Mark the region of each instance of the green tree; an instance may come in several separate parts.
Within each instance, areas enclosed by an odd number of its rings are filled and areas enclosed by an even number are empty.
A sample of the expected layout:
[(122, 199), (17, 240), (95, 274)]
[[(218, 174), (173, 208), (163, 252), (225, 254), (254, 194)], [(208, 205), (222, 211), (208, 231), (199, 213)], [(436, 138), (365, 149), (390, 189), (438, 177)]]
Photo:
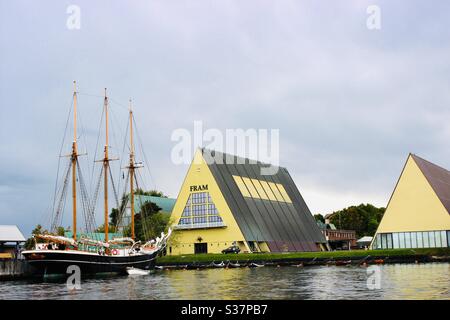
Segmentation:
[(370, 204), (361, 204), (357, 206), (351, 206), (347, 208), (332, 213), (330, 220), (336, 227), (338, 229), (355, 230), (357, 237), (361, 237), (366, 235), (373, 236), (385, 212), (385, 207), (378, 208)]
[[(141, 205), (140, 212), (136, 214), (134, 219), (135, 223), (135, 234), (136, 240), (146, 241), (160, 235), (160, 233), (166, 231), (169, 224), (170, 215), (160, 212), (161, 208), (154, 203), (149, 201), (148, 201)], [(131, 226), (129, 226), (125, 228), (124, 235), (126, 236), (131, 236)]]
[(141, 205), (141, 210), (139, 211), (145, 215), (143, 216), (147, 216), (148, 217), (161, 211), (162, 209), (154, 203), (150, 201), (147, 201)]
[(57, 228), (57, 235), (59, 236), (63, 236), (65, 235), (65, 231), (66, 231), (64, 227), (61, 226)]
[(325, 219), (324, 219), (323, 215), (319, 214), (315, 214), (314, 217), (316, 221), (321, 221), (319, 222), (325, 223)]
[(33, 238), (33, 235), (40, 234), (48, 234), (49, 232), (45, 229), (43, 229), (42, 225), (38, 224), (33, 230), (32, 232), (32, 236), (26, 240), (25, 244), (24, 245), (25, 249), (29, 250), (33, 248), (36, 241), (37, 242), (42, 242), (40, 241), (42, 240)]
[(155, 190), (144, 191), (143, 189), (139, 188), (137, 188), (134, 193), (136, 195), (152, 196), (166, 198), (168, 197), (161, 191)]
[[(104, 233), (105, 231), (105, 224), (103, 224), (99, 226), (98, 225), (97, 229), (94, 230), (94, 232), (99, 233)], [(109, 224), (108, 231), (108, 233), (112, 233), (116, 232), (116, 226), (112, 224)]]

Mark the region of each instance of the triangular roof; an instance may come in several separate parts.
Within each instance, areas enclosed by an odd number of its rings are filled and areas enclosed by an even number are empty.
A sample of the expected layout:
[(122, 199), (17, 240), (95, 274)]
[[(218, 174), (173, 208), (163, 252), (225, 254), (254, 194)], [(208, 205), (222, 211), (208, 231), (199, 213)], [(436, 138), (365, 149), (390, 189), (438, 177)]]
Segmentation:
[[(309, 209), (286, 168), (278, 167), (274, 175), (261, 175), (261, 168), (267, 168), (267, 164), (207, 149), (202, 149), (203, 156), (238, 224), (244, 236), (247, 241), (265, 241), (269, 247), (271, 251), (282, 251), (286, 246), (289, 251), (317, 251), (317, 243), (327, 243), (325, 239)], [(239, 177), (258, 180), (273, 185), (281, 185), (292, 202), (271, 201), (243, 195), (236, 182), (235, 177)]]
[(412, 153), (411, 156), (422, 172), (449, 214), (450, 214), (450, 171), (449, 171), (418, 156)]
[(450, 220), (447, 195), (448, 171), (436, 165), (413, 154), (409, 154), (398, 180), (387, 205), (386, 210), (375, 234), (398, 232), (434, 231), (443, 230), (449, 230), (450, 226)]
[(0, 225), (0, 242), (23, 242), (27, 240), (25, 238), (19, 229), (16, 225)]

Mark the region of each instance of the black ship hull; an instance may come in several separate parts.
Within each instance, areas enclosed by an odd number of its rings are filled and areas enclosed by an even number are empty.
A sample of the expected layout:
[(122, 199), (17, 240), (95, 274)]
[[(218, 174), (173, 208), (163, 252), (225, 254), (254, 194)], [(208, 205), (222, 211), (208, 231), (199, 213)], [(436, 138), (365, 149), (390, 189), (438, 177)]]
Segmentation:
[(66, 274), (74, 272), (68, 271), (70, 266), (79, 266), (82, 276), (87, 275), (91, 275), (101, 273), (125, 273), (127, 267), (132, 267), (147, 270), (155, 269), (155, 261), (158, 251), (146, 254), (146, 253), (124, 256), (120, 256), (104, 255), (80, 252), (72, 251), (64, 251), (56, 250), (43, 251), (34, 250), (22, 252), (29, 263), (35, 275), (41, 275)]

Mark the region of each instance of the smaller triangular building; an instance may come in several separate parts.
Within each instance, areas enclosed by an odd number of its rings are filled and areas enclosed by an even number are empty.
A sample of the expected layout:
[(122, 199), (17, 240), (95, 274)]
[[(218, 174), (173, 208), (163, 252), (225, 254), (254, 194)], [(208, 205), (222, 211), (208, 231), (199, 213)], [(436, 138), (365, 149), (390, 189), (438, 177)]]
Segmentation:
[(261, 174), (268, 165), (231, 155), (200, 148), (195, 155), (182, 186), (171, 216), (171, 222), (174, 232), (167, 251), (170, 254), (217, 253), (233, 245), (238, 246), (242, 252), (275, 252), (318, 251), (326, 249), (326, 241), (301, 195), (287, 170), (281, 167), (276, 167), (275, 174), (269, 175)]
[(372, 245), (373, 249), (421, 248), (450, 247), (450, 172), (445, 169), (415, 155), (410, 153), (406, 162), (399, 179), (387, 206), (386, 211), (376, 233)]

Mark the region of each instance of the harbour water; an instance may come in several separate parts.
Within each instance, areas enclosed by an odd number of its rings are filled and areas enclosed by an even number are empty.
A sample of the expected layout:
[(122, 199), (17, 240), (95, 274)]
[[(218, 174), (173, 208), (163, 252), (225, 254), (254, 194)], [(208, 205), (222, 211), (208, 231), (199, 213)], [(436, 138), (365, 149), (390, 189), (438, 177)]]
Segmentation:
[(273, 267), (230, 269), (182, 270), (159, 270), (149, 275), (133, 277), (127, 276), (107, 276), (82, 279), (80, 290), (68, 290), (64, 279), (6, 281), (0, 283), (0, 299), (116, 299), (353, 299), (433, 299), (450, 300), (450, 263), (431, 263), (429, 264), (404, 264), (384, 265), (370, 268), (354, 266), (283, 267)]

